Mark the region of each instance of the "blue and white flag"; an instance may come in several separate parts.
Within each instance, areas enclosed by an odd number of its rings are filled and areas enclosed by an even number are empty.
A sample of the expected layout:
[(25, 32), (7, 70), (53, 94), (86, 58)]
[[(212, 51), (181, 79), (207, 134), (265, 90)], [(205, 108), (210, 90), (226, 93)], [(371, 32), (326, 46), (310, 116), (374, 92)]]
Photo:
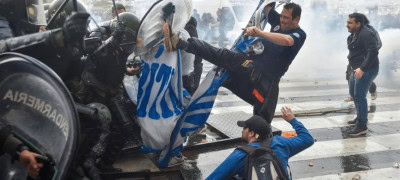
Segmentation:
[[(208, 73), (192, 97), (183, 89), (182, 80), (182, 69), (187, 67), (182, 67), (182, 55), (180, 51), (167, 52), (163, 44), (162, 29), (162, 23), (159, 11), (167, 3), (172, 2), (176, 7), (176, 12), (174, 18), (173, 30), (182, 30), (188, 20), (192, 11), (190, 0), (165, 0), (158, 2), (151, 8), (142, 21), (138, 34), (138, 38), (141, 44), (136, 53), (140, 54), (144, 63), (141, 76), (139, 82), (137, 103), (137, 111), (138, 121), (141, 127), (141, 134), (143, 142), (142, 150), (146, 152), (160, 152), (160, 158), (158, 162), (160, 166), (166, 167), (171, 157), (178, 155), (183, 149), (183, 144), (186, 137), (204, 125), (210, 114), (219, 88), (229, 76), (227, 72), (223, 71), (217, 72), (215, 68)], [(251, 43), (245, 42), (242, 34), (235, 43), (235, 48), (241, 49)], [(265, 2), (261, 0), (250, 21), (255, 22), (254, 17), (258, 8)]]
[(192, 97), (183, 89), (182, 80), (181, 51), (168, 52), (164, 49), (164, 45), (160, 45), (154, 57), (144, 57), (144, 64), (139, 84), (137, 114), (140, 125), (142, 129), (141, 133), (143, 142), (143, 150), (147, 152), (161, 152), (159, 163), (160, 166), (167, 166), (170, 158), (179, 154), (183, 149), (183, 145), (186, 136), (195, 131), (204, 125), (210, 114), (212, 108), (219, 88), (227, 77), (227, 74), (223, 75), (217, 75), (216, 71), (211, 71), (202, 82), (199, 88)]

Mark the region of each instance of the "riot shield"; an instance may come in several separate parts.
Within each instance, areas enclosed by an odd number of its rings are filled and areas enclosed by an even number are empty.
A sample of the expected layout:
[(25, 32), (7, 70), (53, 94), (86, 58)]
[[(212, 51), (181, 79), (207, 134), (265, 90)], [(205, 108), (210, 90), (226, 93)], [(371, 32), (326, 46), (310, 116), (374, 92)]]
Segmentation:
[[(68, 173), (68, 169), (73, 159), (78, 145), (79, 125), (77, 113), (71, 96), (66, 87), (58, 76), (48, 67), (37, 60), (31, 57), (15, 53), (5, 53), (0, 55), (0, 118), (2, 122), (9, 125), (14, 130), (14, 135), (18, 138), (33, 151), (46, 156), (50, 159), (51, 163), (47, 163), (44, 171), (48, 174), (42, 179), (64, 179)], [(9, 173), (0, 173), (0, 179), (4, 180), (11, 179), (16, 179), (13, 175), (19, 175), (18, 180), (25, 171), (21, 166), (16, 168), (8, 165), (2, 166), (8, 162), (2, 161), (0, 166), (2, 170)]]

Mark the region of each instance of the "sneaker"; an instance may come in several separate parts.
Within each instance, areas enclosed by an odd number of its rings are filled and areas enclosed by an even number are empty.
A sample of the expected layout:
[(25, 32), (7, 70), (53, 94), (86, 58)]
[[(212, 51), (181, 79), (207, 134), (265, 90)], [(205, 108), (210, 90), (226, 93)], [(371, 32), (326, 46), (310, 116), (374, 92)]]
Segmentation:
[(353, 100), (353, 98), (351, 97), (347, 97), (343, 100), (346, 102), (354, 101)]
[(357, 118), (355, 118), (355, 119), (347, 122), (347, 124), (351, 125), (355, 125), (357, 122)]
[(184, 159), (185, 159), (183, 155), (179, 155), (179, 156), (172, 157), (169, 162), (168, 165), (168, 167), (171, 167), (183, 164), (184, 163)]
[(350, 136), (353, 137), (367, 134), (368, 130), (368, 128), (366, 127), (362, 127), (356, 126), (347, 133), (349, 137)]
[(169, 24), (167, 23), (165, 23), (163, 27), (165, 42), (165, 46), (167, 51), (169, 52), (177, 49), (176, 48), (176, 47), (179, 41), (179, 35), (175, 33), (171, 32), (171, 28)]
[(377, 98), (377, 92), (373, 92), (375, 93), (371, 93), (371, 100), (376, 100)]

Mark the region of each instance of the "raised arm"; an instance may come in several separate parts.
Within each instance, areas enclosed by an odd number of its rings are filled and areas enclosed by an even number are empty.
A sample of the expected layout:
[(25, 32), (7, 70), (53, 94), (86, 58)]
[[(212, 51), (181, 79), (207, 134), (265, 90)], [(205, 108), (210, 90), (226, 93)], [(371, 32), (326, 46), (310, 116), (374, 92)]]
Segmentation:
[(261, 37), (268, 40), (273, 43), (282, 46), (293, 46), (294, 44), (294, 39), (289, 35), (285, 34), (268, 32), (262, 31), (256, 27), (249, 27), (247, 28), (243, 28), (243, 30), (246, 30), (245, 36)]
[(284, 107), (280, 110), (282, 111), (282, 116), (286, 121), (290, 123), (295, 130), (297, 134), (297, 136), (296, 137), (284, 138), (285, 143), (284, 144), (288, 147), (289, 153), (289, 157), (291, 157), (300, 152), (306, 149), (314, 144), (314, 139), (308, 131), (301, 122), (297, 121), (297, 120), (294, 116), (290, 108)]

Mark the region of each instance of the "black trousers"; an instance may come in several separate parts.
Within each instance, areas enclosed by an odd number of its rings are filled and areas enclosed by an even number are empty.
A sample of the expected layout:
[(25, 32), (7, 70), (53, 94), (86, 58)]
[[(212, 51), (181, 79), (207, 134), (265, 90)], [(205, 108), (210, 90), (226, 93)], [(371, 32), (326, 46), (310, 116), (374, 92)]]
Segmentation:
[[(226, 69), (231, 74), (230, 78), (223, 85), (235, 94), (250, 104), (254, 106), (253, 113), (254, 115), (258, 115), (264, 118), (270, 123), (273, 119), (277, 103), (279, 92), (279, 81), (270, 79), (264, 76), (260, 67), (255, 67), (255, 72), (259, 73), (258, 75), (254, 75), (245, 68), (241, 66), (245, 60), (249, 60), (249, 57), (245, 53), (230, 50), (225, 48), (217, 48), (207, 43), (196, 38), (189, 38), (188, 41), (181, 41), (178, 43), (178, 47), (182, 46), (185, 51), (200, 57), (219, 67)], [(262, 102), (255, 96), (254, 91), (255, 90), (261, 95), (264, 100)]]

